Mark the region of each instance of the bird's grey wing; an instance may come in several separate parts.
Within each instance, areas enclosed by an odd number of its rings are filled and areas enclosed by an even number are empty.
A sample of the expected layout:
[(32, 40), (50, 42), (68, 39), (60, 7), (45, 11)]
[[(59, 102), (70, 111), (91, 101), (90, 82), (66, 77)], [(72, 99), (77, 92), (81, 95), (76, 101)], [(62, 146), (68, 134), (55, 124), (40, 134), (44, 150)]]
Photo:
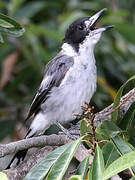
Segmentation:
[(58, 87), (63, 79), (66, 73), (73, 64), (74, 62), (72, 57), (66, 55), (62, 55), (61, 53), (46, 65), (45, 74), (42, 82), (41, 83), (40, 87), (36, 95), (33, 100), (27, 117), (26, 120), (30, 118), (33, 114), (37, 114), (40, 109), (40, 105), (45, 101), (50, 93), (51, 89), (54, 87)]

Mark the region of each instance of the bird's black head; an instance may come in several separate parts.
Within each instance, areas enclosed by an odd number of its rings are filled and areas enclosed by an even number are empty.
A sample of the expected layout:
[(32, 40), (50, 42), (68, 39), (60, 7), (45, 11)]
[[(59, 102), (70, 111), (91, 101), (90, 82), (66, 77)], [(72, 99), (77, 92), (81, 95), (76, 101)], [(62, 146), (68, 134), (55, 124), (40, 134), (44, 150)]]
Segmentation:
[(107, 29), (111, 28), (113, 26), (109, 26), (98, 28), (96, 28), (96, 23), (99, 18), (103, 13), (106, 9), (105, 7), (104, 9), (103, 9), (91, 17), (86, 17), (80, 18), (75, 21), (70, 25), (65, 34), (64, 42), (65, 42), (72, 45), (75, 50), (78, 51), (80, 44), (84, 43), (86, 39), (87, 38), (91, 44), (97, 44), (95, 43), (99, 40), (101, 33)]
[(82, 17), (84, 18), (80, 18), (73, 22), (69, 27), (66, 32), (64, 41), (77, 47), (79, 44), (83, 42), (86, 37), (89, 33), (89, 31), (86, 26), (85, 21), (86, 21), (90, 18), (88, 17)]

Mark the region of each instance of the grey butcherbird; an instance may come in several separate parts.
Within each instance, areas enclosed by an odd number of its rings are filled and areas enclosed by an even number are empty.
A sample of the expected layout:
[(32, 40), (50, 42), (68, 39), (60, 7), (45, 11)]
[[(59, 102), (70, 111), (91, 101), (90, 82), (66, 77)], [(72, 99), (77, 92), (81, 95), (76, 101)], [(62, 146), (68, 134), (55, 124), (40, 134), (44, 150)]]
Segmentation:
[[(74, 113), (79, 114), (83, 113), (80, 107), (84, 102), (89, 102), (94, 93), (96, 89), (97, 74), (94, 53), (94, 49), (95, 45), (99, 40), (102, 32), (113, 27), (114, 26), (108, 26), (104, 27), (96, 28), (96, 22), (106, 9), (103, 9), (91, 17), (86, 17), (80, 18), (73, 22), (69, 27), (66, 32), (61, 49), (62, 49), (54, 59), (47, 64), (42, 82), (32, 103), (30, 109), (27, 119), (34, 115), (34, 119), (26, 136), (26, 138), (43, 134), (52, 124), (64, 124), (69, 122), (75, 119)], [(20, 161), (24, 159), (27, 150), (23, 150), (18, 152), (13, 158), (11, 162), (8, 167), (9, 168), (14, 164), (19, 164)]]

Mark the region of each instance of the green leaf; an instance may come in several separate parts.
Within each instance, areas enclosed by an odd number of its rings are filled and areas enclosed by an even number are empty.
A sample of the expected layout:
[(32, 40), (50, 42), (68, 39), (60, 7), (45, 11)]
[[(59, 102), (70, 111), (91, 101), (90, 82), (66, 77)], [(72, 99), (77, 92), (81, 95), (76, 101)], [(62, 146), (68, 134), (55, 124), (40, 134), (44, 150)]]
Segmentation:
[(128, 180), (135, 180), (135, 177), (133, 177)]
[[(123, 92), (123, 90), (127, 84), (128, 83), (133, 80), (135, 80), (135, 75), (133, 76), (126, 81), (120, 88), (118, 91), (114, 101), (113, 107), (114, 109), (117, 108), (120, 102), (121, 97)], [(118, 117), (118, 110), (116, 110), (116, 111), (112, 113), (112, 117), (111, 118), (113, 122), (116, 122)]]
[(135, 127), (134, 129), (135, 125), (135, 116), (132, 120), (132, 124), (129, 130), (128, 129), (129, 141), (135, 148)]
[(15, 36), (17, 37), (22, 35), (25, 31), (24, 28), (21, 27), (21, 25), (11, 18), (10, 18), (7, 16), (0, 13), (0, 32), (5, 33), (10, 35)]
[(70, 147), (66, 149), (64, 153), (62, 153), (58, 160), (54, 165), (48, 175), (48, 180), (50, 179), (51, 180), (53, 179), (57, 180), (61, 180), (65, 173), (68, 167), (71, 160), (72, 160), (73, 156), (76, 151), (78, 147), (81, 142), (82, 138), (80, 138), (80, 139), (76, 141), (71, 143)]
[(103, 174), (103, 180), (106, 180), (117, 174), (122, 171), (135, 165), (135, 157), (134, 159), (135, 155), (135, 151), (125, 154), (121, 157), (116, 160), (106, 168)]
[[(119, 153), (121, 155), (123, 155), (130, 152), (134, 151), (135, 149), (131, 144), (125, 141), (121, 138), (119, 136), (115, 136), (117, 137), (112, 138), (112, 141), (116, 149)], [(134, 168), (133, 166), (131, 172), (132, 170), (135, 175), (135, 166)]]
[(130, 152), (134, 150), (135, 150), (135, 149), (132, 145), (127, 142), (126, 142), (121, 138), (119, 136), (115, 136), (117, 137), (112, 138), (112, 141), (117, 149), (121, 154), (122, 155)]
[(0, 26), (7, 28), (15, 27), (13, 25), (2, 19), (0, 19)]
[(119, 157), (120, 157), (120, 156), (115, 147), (111, 142), (107, 142), (107, 144), (106, 142), (102, 149), (104, 159), (105, 167), (106, 168), (107, 167), (114, 161)]
[(107, 120), (103, 121), (101, 125), (96, 129), (96, 135), (98, 138), (99, 139), (109, 139), (116, 136), (118, 134), (122, 132), (122, 130), (116, 125), (111, 121), (110, 121)]
[(6, 28), (0, 27), (0, 32), (5, 33), (8, 35), (10, 35), (16, 37), (22, 36), (25, 31), (22, 27), (22, 29), (10, 28)]
[[(21, 25), (18, 23), (13, 19), (5, 15), (0, 13), (0, 16), (1, 22), (0, 26), (5, 27), (10, 27), (8, 28), (12, 27), (15, 27), (17, 29), (22, 29)], [(5, 26), (6, 23), (7, 26)], [(3, 23), (2, 24), (2, 22), (3, 22)]]
[(91, 132), (91, 128), (87, 125), (87, 121), (88, 120), (84, 119), (81, 121), (80, 130), (82, 135), (87, 135), (85, 134)]
[(85, 179), (88, 169), (89, 165), (89, 156), (85, 158), (79, 165), (77, 169), (75, 174), (80, 175), (81, 175), (82, 179)]
[(83, 180), (83, 179), (81, 175), (73, 175), (68, 179), (71, 180)]
[(135, 111), (135, 102), (133, 102), (125, 114), (119, 125), (120, 128), (121, 126), (121, 129), (128, 130), (126, 131), (130, 130), (131, 126), (132, 126), (132, 122), (134, 117)]
[[(91, 130), (90, 125), (89, 127), (86, 119), (84, 119), (81, 121), (80, 130), (82, 135), (85, 135), (91, 133)], [(92, 135), (88, 135), (84, 137), (84, 140), (86, 140), (86, 144), (90, 147), (91, 147), (91, 143), (90, 143), (92, 139), (91, 136)]]
[(51, 179), (60, 180), (62, 179), (75, 152), (80, 143), (81, 143), (82, 139), (83, 138), (79, 138), (79, 139), (70, 143), (60, 147), (55, 150), (45, 157), (40, 160), (30, 171), (26, 176), (24, 179), (25, 180), (31, 180), (35, 179), (38, 180), (42, 180), (47, 177), (48, 180), (53, 180)]
[(91, 169), (90, 169), (88, 177), (88, 180), (101, 180), (102, 178), (102, 177), (104, 170), (104, 161), (102, 152), (99, 146), (97, 145), (99, 144), (97, 144), (94, 157)]
[(0, 180), (8, 180), (7, 175), (5, 173), (1, 172), (0, 173)]

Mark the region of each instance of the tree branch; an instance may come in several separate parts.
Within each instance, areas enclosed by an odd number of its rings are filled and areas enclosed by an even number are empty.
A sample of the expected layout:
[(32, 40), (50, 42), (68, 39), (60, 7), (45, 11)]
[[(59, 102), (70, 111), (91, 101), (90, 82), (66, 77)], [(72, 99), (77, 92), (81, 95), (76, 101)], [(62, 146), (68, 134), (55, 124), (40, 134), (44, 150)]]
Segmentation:
[(28, 149), (34, 147), (42, 147), (46, 145), (49, 146), (60, 146), (67, 143), (68, 141), (69, 143), (69, 138), (65, 135), (56, 135), (55, 134), (48, 136), (44, 135), (44, 136), (35, 137), (27, 139), (25, 139), (18, 141), (3, 145), (0, 145), (0, 157), (4, 157), (6, 155), (10, 154), (15, 153), (20, 150)]
[(135, 100), (135, 88), (133, 88), (133, 89), (123, 96), (120, 101), (120, 104), (117, 108), (113, 109), (113, 102), (111, 105), (107, 107), (103, 110), (97, 113), (96, 114), (94, 121), (95, 122), (95, 126), (98, 127), (104, 119), (105, 120), (110, 120), (111, 118), (112, 111), (113, 112), (117, 109), (119, 109), (119, 121), (121, 120), (126, 112), (130, 106)]

